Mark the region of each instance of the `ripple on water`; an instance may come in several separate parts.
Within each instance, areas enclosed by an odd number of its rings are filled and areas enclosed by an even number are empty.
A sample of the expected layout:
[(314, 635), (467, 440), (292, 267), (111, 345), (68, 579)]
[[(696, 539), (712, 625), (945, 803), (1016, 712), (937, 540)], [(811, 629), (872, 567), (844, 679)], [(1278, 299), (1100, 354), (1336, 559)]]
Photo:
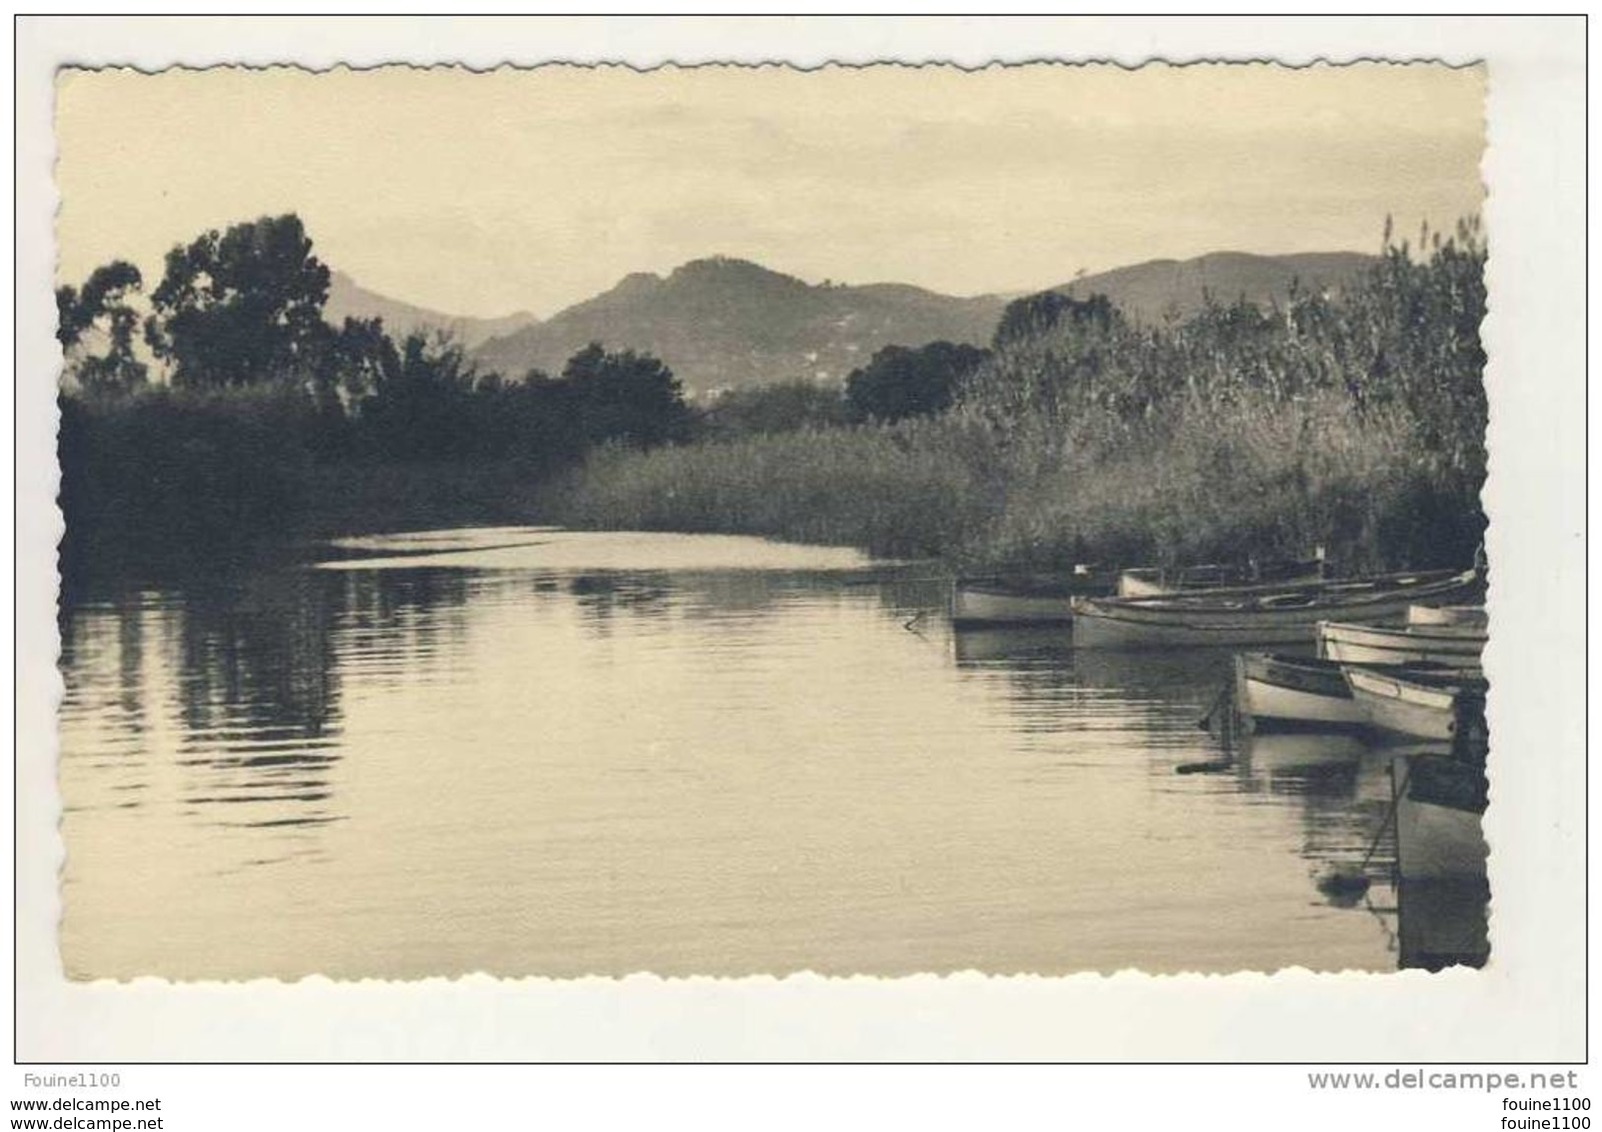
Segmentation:
[(1397, 962), (1395, 916), (1323, 902), (1311, 877), (1327, 863), (1359, 861), (1385, 830), (1389, 799), (1387, 762), (1348, 740), (1255, 737), (1233, 746), (1196, 726), (1217, 696), (1227, 653), (1076, 653), (1067, 633), (956, 634), (944, 616), (945, 589), (926, 566), (876, 563), (854, 551), (718, 536), (575, 532), (529, 526), (339, 539), (340, 560), (86, 602), (66, 612), (61, 776), (66, 854), (63, 954), (80, 975), (419, 977), (482, 970), (497, 974), (834, 972), (1180, 970), (1388, 968)]

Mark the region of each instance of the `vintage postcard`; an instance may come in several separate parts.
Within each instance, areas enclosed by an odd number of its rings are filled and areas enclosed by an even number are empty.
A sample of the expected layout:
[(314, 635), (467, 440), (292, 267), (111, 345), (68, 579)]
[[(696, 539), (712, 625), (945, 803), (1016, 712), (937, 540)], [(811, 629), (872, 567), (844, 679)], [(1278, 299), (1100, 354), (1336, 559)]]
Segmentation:
[(1583, 749), (1509, 750), (1494, 645), (1508, 628), (1488, 453), (1488, 270), (1503, 234), (1487, 217), (1487, 107), (1498, 73), (1483, 57), (1339, 63), (1036, 61), (1007, 66), (679, 66), (59, 68), (52, 74), (59, 591), (57, 959), (67, 984), (336, 980), (993, 976), (1369, 973), (1415, 989), (1417, 971), (1459, 988), (1494, 977), (1523, 876), (1493, 867), (1502, 784), (1539, 753), (1581, 774)]

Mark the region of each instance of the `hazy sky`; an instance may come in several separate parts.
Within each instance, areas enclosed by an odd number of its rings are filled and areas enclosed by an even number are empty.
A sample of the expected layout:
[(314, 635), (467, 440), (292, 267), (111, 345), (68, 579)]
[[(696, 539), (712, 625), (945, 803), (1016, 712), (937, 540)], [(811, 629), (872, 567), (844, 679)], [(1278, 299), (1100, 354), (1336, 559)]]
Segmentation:
[(1387, 213), (1408, 233), (1422, 220), (1445, 226), (1480, 207), (1484, 71), (1369, 64), (1294, 70), (1264, 66), (992, 68), (980, 73), (893, 66), (803, 73), (773, 67), (651, 71), (557, 67), (476, 74), (453, 69), (353, 71), (64, 72), (58, 84), (60, 277), (75, 282), (109, 258), (131, 258), (155, 281), (164, 251), (210, 227), (295, 210), (306, 222), (320, 257), (376, 291), (452, 314), (495, 315), (523, 308), (545, 317), (635, 271), (664, 272), (686, 260), (716, 253), (744, 257), (813, 281), (904, 281), (955, 294), (1040, 289), (1086, 271), (1223, 249), (1268, 252), (1377, 249)]

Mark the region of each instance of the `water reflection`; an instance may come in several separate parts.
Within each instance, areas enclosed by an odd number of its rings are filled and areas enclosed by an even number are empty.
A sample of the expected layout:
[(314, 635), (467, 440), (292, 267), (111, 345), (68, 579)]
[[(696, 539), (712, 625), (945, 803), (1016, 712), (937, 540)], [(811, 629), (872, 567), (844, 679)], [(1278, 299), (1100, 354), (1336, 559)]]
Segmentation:
[(419, 673), (433, 674), (457, 664), (467, 641), (466, 607), (471, 593), (471, 578), (462, 572), (421, 566), (415, 569), (338, 574), (302, 571), (296, 573), (306, 587), (319, 590), (338, 603), (334, 649), (339, 666), (352, 674), (398, 686), (418, 678)]
[[(325, 569), (279, 569), (198, 584), (87, 594), (63, 610), (64, 955), (74, 976), (254, 977), (629, 973), (1016, 971), (1380, 968), (1456, 954), (1427, 929), (1431, 896), (1392, 890), (1391, 758), (1348, 737), (1239, 736), (1208, 727), (1229, 654), (1076, 652), (1063, 630), (955, 634), (944, 616), (945, 583), (924, 567), (869, 565), (852, 555), (737, 540), (575, 534), (534, 529), (358, 540)], [(1365, 908), (1336, 908), (1315, 890), (1317, 869), (1360, 863), (1378, 878)]]
[(1020, 726), (1026, 729), (1101, 732), (1106, 739), (1126, 738), (1143, 747), (1158, 747), (1219, 761), (1221, 747), (1206, 736), (1202, 721), (1220, 691), (1220, 656), (1209, 650), (1183, 650), (1145, 655), (1108, 650), (1074, 650), (1070, 630), (1058, 627), (950, 631), (958, 673), (975, 681), (1004, 686), (1013, 702)]
[[(1016, 700), (1024, 729), (1037, 722), (1053, 729), (1106, 727), (1138, 729), (1143, 743), (1153, 749), (1177, 748), (1203, 757), (1170, 767), (1178, 776), (1207, 776), (1210, 788), (1247, 798), (1264, 795), (1299, 801), (1300, 839), (1297, 849), (1313, 879), (1344, 869), (1364, 874), (1374, 883), (1373, 891), (1318, 896), (1333, 906), (1373, 915), (1382, 924), (1398, 966), (1437, 970), (1455, 964), (1482, 966), (1488, 957), (1488, 887), (1480, 823), (1484, 808), (1483, 748), (1477, 752), (1342, 733), (1238, 733), (1225, 707), (1232, 652), (1183, 648), (1161, 652), (1074, 649), (1070, 629), (1054, 626), (952, 631), (956, 667), (983, 679), (1003, 679)], [(1205, 724), (1217, 743), (1197, 744), (1192, 727)]]
[(646, 618), (662, 617), (668, 610), (671, 592), (665, 578), (624, 574), (584, 573), (571, 578), (567, 588), (591, 628), (598, 633), (609, 633), (612, 619), (619, 615)]

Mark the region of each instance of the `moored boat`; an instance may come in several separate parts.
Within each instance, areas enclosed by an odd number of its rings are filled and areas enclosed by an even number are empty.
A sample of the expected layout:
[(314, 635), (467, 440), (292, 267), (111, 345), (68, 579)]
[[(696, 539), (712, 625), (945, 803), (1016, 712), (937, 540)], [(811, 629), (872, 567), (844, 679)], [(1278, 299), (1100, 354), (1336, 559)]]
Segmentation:
[(1488, 917), (1489, 889), (1483, 869), (1476, 871), (1471, 866), (1462, 874), (1404, 879), (1396, 885), (1398, 967), (1437, 971), (1453, 966), (1483, 967), (1489, 958)]
[(1320, 654), (1325, 658), (1350, 664), (1399, 664), (1429, 662), (1478, 673), (1487, 636), (1486, 628), (1463, 625), (1425, 625), (1413, 624), (1398, 626), (1365, 623), (1331, 620), (1320, 623), (1318, 630)]
[(994, 626), (1068, 623), (1071, 619), (1073, 598), (1111, 593), (1112, 581), (1105, 573), (1081, 566), (1066, 576), (1031, 576), (958, 578), (953, 584), (950, 612), (952, 623), (961, 626)]
[(1249, 730), (1341, 730), (1367, 727), (1367, 716), (1355, 699), (1338, 663), (1316, 658), (1266, 653), (1242, 653), (1235, 656), (1237, 708)]
[(1485, 680), (1454, 672), (1426, 672), (1416, 669), (1385, 669), (1346, 664), (1342, 669), (1355, 701), (1371, 727), (1394, 734), (1441, 742), (1454, 742), (1467, 727), (1483, 730), (1486, 688)]
[(1484, 878), (1489, 850), (1483, 834), (1482, 817), (1488, 801), (1488, 788), (1483, 765), (1444, 755), (1405, 755), (1392, 761), (1398, 872), (1403, 881)]
[(1317, 640), (1320, 621), (1345, 618), (1379, 621), (1403, 618), (1410, 605), (1425, 602), (1447, 602), (1473, 592), (1479, 576), (1472, 570), (1464, 572), (1438, 571), (1408, 573), (1298, 585), (1240, 587), (1140, 598), (1082, 598), (1073, 600), (1075, 647), (1225, 646), (1286, 643), (1311, 643)]
[(1316, 583), (1324, 579), (1324, 559), (1320, 556), (1308, 560), (1244, 565), (1212, 564), (1178, 568), (1144, 567), (1123, 570), (1118, 575), (1117, 596), (1129, 598), (1157, 596), (1188, 591), (1271, 584), (1288, 585)]
[(1219, 589), (1240, 586), (1298, 586), (1323, 582), (1323, 556), (1310, 559), (1240, 565), (1213, 564), (1167, 569), (1160, 567), (1138, 567), (1118, 573), (1118, 597), (1154, 597), (1199, 589)]
[(1488, 622), (1484, 606), (1466, 605), (1448, 605), (1438, 606), (1414, 605), (1409, 607), (1407, 621), (1408, 625), (1425, 626), (1456, 626), (1486, 629)]

